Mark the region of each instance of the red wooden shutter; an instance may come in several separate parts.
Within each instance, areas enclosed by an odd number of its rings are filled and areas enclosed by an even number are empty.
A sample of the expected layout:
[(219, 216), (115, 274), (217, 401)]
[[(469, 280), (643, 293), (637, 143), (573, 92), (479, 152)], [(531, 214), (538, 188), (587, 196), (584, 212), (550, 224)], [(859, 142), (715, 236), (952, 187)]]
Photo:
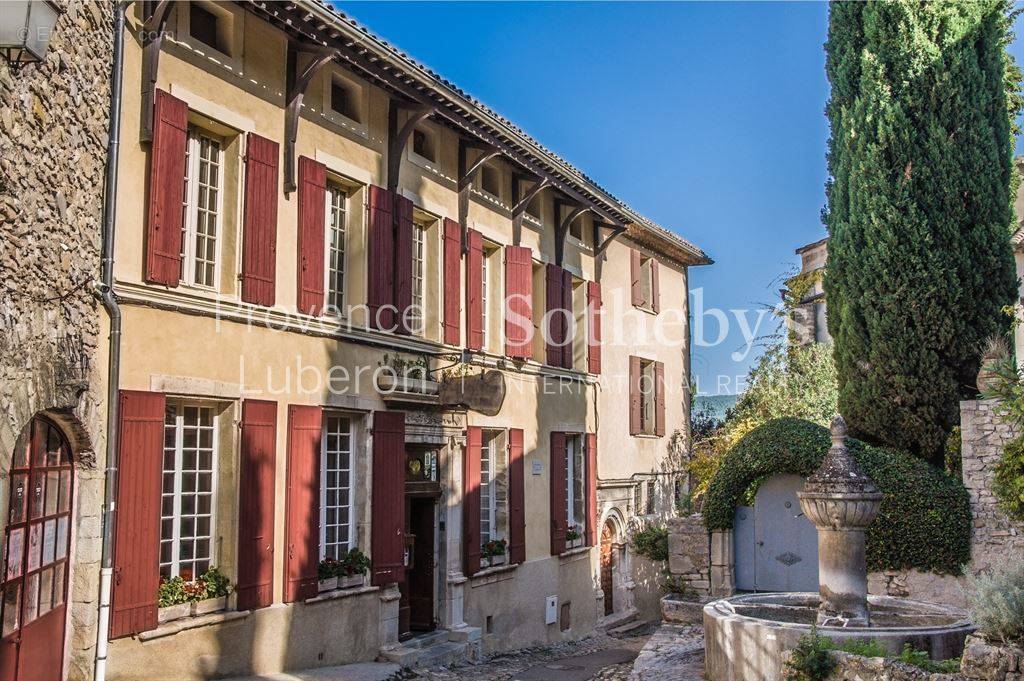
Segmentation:
[(285, 602), (298, 602), (317, 595), (317, 567), (319, 559), (319, 531), (320, 465), (322, 409), (316, 406), (288, 405), (288, 443), (286, 517)]
[(641, 255), (639, 251), (635, 249), (630, 249), (631, 294), (631, 301), (633, 306), (642, 306), (645, 302), (643, 298), (641, 283)]
[(548, 321), (546, 344), (546, 363), (551, 366), (563, 367), (563, 345), (565, 341), (565, 332), (566, 320), (563, 311), (563, 281), (562, 268), (550, 263), (546, 267), (546, 310), (545, 315)]
[(109, 638), (113, 639), (154, 629), (157, 625), (157, 593), (160, 581), (159, 567), (161, 483), (164, 435), (165, 397), (159, 393), (132, 391), (120, 391), (119, 460), (117, 482), (113, 588)]
[(639, 357), (629, 356), (629, 413), (630, 435), (642, 434), (643, 430), (641, 399), (642, 401), (641, 384), (641, 361)]
[(379, 585), (401, 582), (405, 580), (404, 557), (404, 492), (405, 470), (405, 413), (400, 411), (375, 411), (373, 415), (372, 528), (371, 548), (372, 570), (372, 584)]
[(522, 429), (512, 428), (508, 430), (509, 446), (508, 454), (509, 548), (509, 559), (512, 564), (522, 563), (526, 562), (526, 553), (525, 492), (524, 433)]
[(654, 416), (655, 428), (655, 434), (659, 436), (664, 436), (666, 431), (665, 398), (664, 371), (664, 364), (661, 362), (654, 362), (655, 386), (654, 385), (655, 406), (655, 412)]
[(466, 260), (466, 313), (467, 347), (471, 349), (481, 349), (483, 345), (483, 327), (482, 288), (483, 260), (482, 237), (480, 232), (471, 229), (467, 231), (468, 249)]
[(260, 305), (273, 306), (275, 299), (276, 239), (278, 192), (278, 169), (279, 147), (277, 143), (254, 134), (248, 133), (245, 166), (245, 203), (242, 259), (242, 301)]
[(183, 201), (188, 124), (187, 124), (188, 108), (186, 103), (157, 88), (154, 106), (154, 129), (150, 157), (149, 198), (146, 245), (146, 281), (176, 288), (181, 278), (181, 257), (183, 218)]
[(297, 305), (300, 312), (312, 315), (319, 315), (324, 307), (326, 206), (326, 166), (310, 158), (301, 156), (298, 163), (298, 224), (297, 247), (298, 252)]
[(247, 399), (243, 401), (242, 410), (239, 489), (238, 561), (237, 600), (238, 610), (249, 610), (272, 605), (273, 583), (276, 441), (277, 402)]
[(481, 562), (481, 500), (480, 496), (482, 432), (479, 427), (469, 426), (466, 432), (466, 444), (463, 455), (463, 551), (465, 575), (470, 576), (479, 571)]
[(573, 276), (568, 270), (562, 269), (562, 309), (567, 312), (562, 316), (564, 325), (561, 367), (568, 369), (573, 368), (574, 336), (576, 332), (573, 299)]
[(458, 222), (445, 218), (443, 225), (443, 282), (444, 290), (443, 313), (443, 343), (451, 345), (460, 345), (461, 288), (459, 267), (461, 256), (461, 228)]
[(527, 359), (531, 356), (532, 310), (532, 252), (530, 248), (519, 246), (505, 246), (505, 354), (511, 358)]
[(600, 283), (590, 280), (587, 284), (587, 319), (588, 323), (587, 336), (588, 360), (588, 371), (593, 374), (599, 374), (601, 370), (601, 312), (602, 304)]
[(565, 432), (552, 432), (550, 436), (550, 477), (551, 555), (558, 555), (566, 551), (567, 511), (567, 494), (566, 437)]
[[(397, 309), (397, 331), (407, 334), (412, 332), (410, 325), (411, 319), (412, 291), (412, 246), (414, 225), (413, 220), (413, 201), (403, 196), (396, 195), (395, 200), (397, 215), (397, 226), (395, 248), (395, 264), (394, 303)], [(421, 311), (424, 317), (426, 312)]]
[(368, 325), (372, 328), (387, 330), (394, 328), (394, 314), (391, 306), (394, 300), (394, 235), (392, 219), (393, 201), (393, 194), (386, 189), (376, 186), (369, 186), (368, 253), (367, 259), (368, 279), (367, 303), (369, 316)]
[(586, 433), (586, 509), (587, 513), (586, 526), (586, 542), (588, 546), (597, 546), (598, 529), (597, 524), (598, 520), (597, 509), (597, 433)]
[(656, 313), (660, 312), (660, 298), (659, 275), (659, 264), (653, 257), (650, 260), (651, 284), (651, 296), (652, 300), (650, 301), (651, 309)]

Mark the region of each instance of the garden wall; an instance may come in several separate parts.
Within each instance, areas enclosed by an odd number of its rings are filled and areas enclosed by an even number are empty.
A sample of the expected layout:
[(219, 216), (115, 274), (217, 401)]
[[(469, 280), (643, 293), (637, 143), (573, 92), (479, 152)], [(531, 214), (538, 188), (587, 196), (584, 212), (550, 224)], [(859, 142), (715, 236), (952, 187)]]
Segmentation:
[[(1005, 444), (1016, 435), (1015, 429), (998, 416), (996, 399), (961, 401), (962, 459), (962, 477), (969, 494), (973, 522), (971, 542), (971, 561), (967, 568), (972, 573), (980, 572), (1007, 555), (1024, 555), (1024, 524), (1010, 520), (999, 508), (992, 487), (994, 469)], [(706, 532), (699, 514), (669, 521), (669, 569), (673, 574), (681, 577), (702, 596), (726, 596), (733, 591), (732, 532), (726, 531)], [(869, 593), (894, 596), (958, 606), (966, 605), (960, 578), (912, 570), (875, 571), (869, 575)]]

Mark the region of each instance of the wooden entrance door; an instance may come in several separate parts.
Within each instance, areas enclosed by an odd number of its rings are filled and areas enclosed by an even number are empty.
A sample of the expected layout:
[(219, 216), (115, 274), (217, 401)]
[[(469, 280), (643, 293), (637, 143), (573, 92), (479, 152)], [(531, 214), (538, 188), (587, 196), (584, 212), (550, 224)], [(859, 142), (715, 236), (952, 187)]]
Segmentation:
[(604, 526), (602, 530), (600, 550), (601, 586), (604, 596), (604, 614), (608, 615), (614, 612), (613, 592), (613, 545), (615, 537), (615, 528), (609, 520)]
[(435, 628), (434, 617), (434, 528), (435, 500), (430, 497), (411, 497), (408, 501), (410, 509), (410, 533), (413, 537), (412, 556), (412, 564), (407, 576), (410, 630), (420, 632), (431, 631)]
[(28, 681), (59, 681), (62, 675), (68, 582), (73, 470), (70, 447), (60, 430), (44, 419), (36, 418), (30, 424), (27, 437), (20, 440), (14, 453), (9, 478), (9, 520), (5, 533), (5, 561), (2, 578), (2, 633), (0, 637), (0, 678)]

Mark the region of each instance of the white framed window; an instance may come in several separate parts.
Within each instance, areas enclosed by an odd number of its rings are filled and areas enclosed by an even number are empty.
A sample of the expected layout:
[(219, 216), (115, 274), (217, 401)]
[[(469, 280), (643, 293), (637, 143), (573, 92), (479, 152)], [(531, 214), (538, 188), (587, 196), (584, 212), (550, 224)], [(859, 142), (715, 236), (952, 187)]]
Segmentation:
[(344, 316), (346, 284), (346, 270), (345, 265), (347, 238), (346, 222), (348, 211), (348, 197), (345, 188), (333, 183), (328, 183), (326, 195), (325, 227), (326, 231), (325, 240), (326, 245), (325, 278), (326, 308), (331, 315)]
[(425, 331), (424, 309), (425, 303), (425, 274), (426, 252), (426, 228), (418, 224), (414, 224), (412, 232), (411, 302), (412, 308), (410, 321), (413, 332), (419, 335), (423, 335)]
[(217, 451), (218, 447), (214, 407), (206, 405), (174, 401), (167, 404), (165, 414), (162, 477), (160, 571), (163, 577), (181, 576), (186, 579), (196, 578), (214, 563), (214, 543)]
[(488, 347), (488, 313), (489, 301), (488, 297), (489, 289), (488, 281), (489, 273), (488, 260), (489, 262), (489, 253), (484, 249), (481, 260), (481, 324), (482, 336), (481, 347), (486, 350)]
[[(506, 439), (502, 430), (485, 430), (482, 434), (481, 452), (480, 489), (480, 506), (481, 512), (480, 535), (482, 546), (492, 540), (507, 540), (508, 510), (508, 469)], [(491, 564), (502, 563), (507, 559), (507, 551), (505, 555), (492, 557)]]
[(325, 413), (321, 445), (320, 478), (320, 559), (329, 558), (338, 559), (355, 546), (352, 511), (353, 469), (353, 446), (355, 441), (352, 417), (345, 415)]
[(566, 475), (567, 527), (569, 531), (575, 531), (577, 536), (571, 539), (567, 537), (566, 548), (574, 548), (583, 545), (586, 532), (586, 478), (583, 436), (579, 434), (566, 434)]
[(656, 390), (655, 365), (653, 361), (641, 359), (640, 364), (640, 411), (642, 432), (646, 434), (655, 434), (655, 408)]
[(215, 290), (218, 280), (221, 224), (223, 213), (223, 152), (221, 139), (190, 126), (187, 139), (183, 204), (183, 230), (181, 250), (182, 266), (182, 282), (188, 285)]

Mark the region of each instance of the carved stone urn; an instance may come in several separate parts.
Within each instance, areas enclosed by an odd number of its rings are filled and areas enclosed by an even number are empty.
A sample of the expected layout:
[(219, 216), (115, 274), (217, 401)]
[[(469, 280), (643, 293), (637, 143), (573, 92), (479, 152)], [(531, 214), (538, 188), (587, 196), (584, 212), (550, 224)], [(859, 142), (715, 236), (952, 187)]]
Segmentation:
[(846, 446), (847, 426), (842, 416), (836, 416), (831, 425), (832, 445), (818, 470), (808, 479), (798, 496), (803, 513), (816, 526), (818, 533), (819, 579), (820, 602), (817, 619), (818, 626), (868, 626), (870, 621), (867, 600), (867, 581), (865, 531), (877, 515), (883, 496), (868, 477), (862, 473)]

